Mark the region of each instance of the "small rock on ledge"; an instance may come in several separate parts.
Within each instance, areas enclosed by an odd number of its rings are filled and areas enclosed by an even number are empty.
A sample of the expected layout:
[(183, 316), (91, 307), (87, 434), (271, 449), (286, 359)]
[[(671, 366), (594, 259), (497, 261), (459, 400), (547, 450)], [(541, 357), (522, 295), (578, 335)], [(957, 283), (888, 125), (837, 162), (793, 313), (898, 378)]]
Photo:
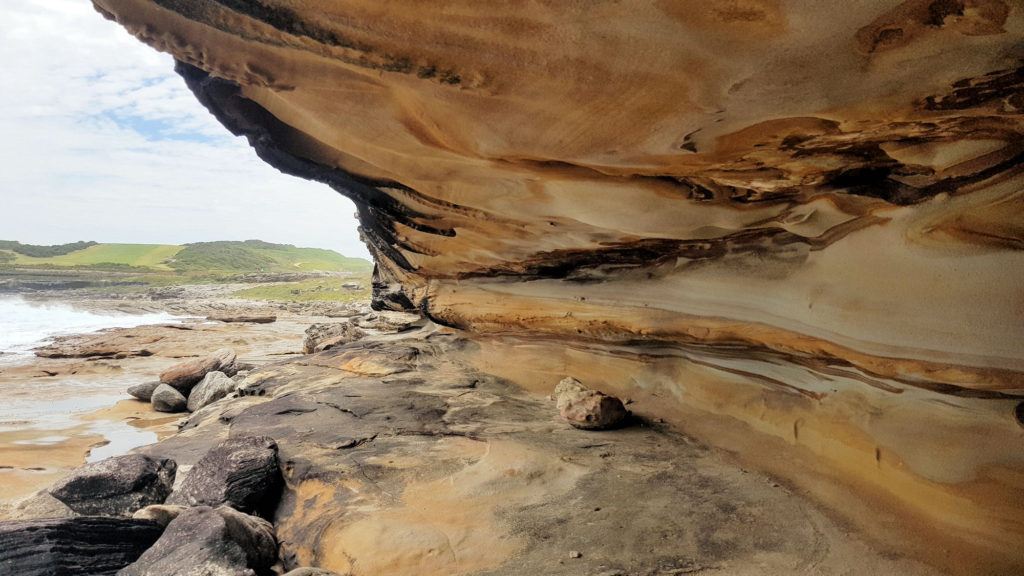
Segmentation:
[(574, 378), (567, 377), (556, 386), (555, 393), (558, 408), (562, 417), (576, 428), (591, 430), (600, 430), (614, 428), (622, 425), (629, 414), (620, 399), (588, 388)]

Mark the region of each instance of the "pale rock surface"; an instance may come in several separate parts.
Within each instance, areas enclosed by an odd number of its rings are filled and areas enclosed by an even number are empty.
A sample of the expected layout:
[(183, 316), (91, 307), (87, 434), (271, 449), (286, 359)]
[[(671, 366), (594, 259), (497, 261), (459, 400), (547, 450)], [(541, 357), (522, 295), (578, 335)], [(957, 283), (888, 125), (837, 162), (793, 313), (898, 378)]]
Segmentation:
[(218, 371), (214, 371), (206, 374), (202, 380), (194, 387), (189, 394), (187, 401), (187, 411), (193, 412), (234, 392), (237, 388), (237, 384), (233, 379), (222, 372)]
[(151, 396), (151, 401), (153, 409), (160, 412), (176, 413), (185, 411), (187, 407), (187, 398), (176, 389), (167, 384), (160, 384), (153, 392)]
[(127, 393), (140, 400), (148, 402), (151, 401), (153, 392), (161, 385), (161, 381), (152, 381), (132, 386), (127, 389)]

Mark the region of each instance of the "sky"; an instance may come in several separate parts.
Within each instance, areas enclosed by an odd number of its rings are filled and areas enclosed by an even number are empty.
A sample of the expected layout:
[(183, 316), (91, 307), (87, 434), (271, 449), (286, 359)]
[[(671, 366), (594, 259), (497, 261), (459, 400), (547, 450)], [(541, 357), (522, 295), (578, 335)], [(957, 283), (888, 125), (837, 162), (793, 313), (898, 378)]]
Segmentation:
[(0, 99), (0, 239), (36, 244), (56, 244), (77, 241), (176, 244), (201, 241), (254, 239), (336, 250), (346, 256), (370, 257), (358, 236), (353, 204), (326, 186), (282, 174), (258, 159), (244, 138), (235, 138), (202, 107), (173, 70), (173, 58), (149, 48), (94, 10), (89, 0), (4, 0), (4, 16), (0, 24), (0, 60), (4, 65)]

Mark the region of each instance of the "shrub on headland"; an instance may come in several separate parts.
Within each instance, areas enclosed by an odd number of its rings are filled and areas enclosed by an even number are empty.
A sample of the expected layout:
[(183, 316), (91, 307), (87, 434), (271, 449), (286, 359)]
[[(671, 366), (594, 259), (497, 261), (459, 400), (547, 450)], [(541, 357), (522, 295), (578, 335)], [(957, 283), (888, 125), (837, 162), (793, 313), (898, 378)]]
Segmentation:
[(30, 257), (43, 258), (65, 255), (77, 251), (96, 245), (96, 241), (82, 241), (71, 243), (56, 245), (39, 245), (23, 244), (16, 241), (0, 240), (0, 250), (7, 250)]
[(186, 244), (186, 248), (177, 254), (168, 265), (177, 271), (216, 270), (247, 270), (252, 271), (271, 266), (276, 263), (274, 259), (266, 255), (255, 252), (248, 246), (241, 242), (218, 241)]

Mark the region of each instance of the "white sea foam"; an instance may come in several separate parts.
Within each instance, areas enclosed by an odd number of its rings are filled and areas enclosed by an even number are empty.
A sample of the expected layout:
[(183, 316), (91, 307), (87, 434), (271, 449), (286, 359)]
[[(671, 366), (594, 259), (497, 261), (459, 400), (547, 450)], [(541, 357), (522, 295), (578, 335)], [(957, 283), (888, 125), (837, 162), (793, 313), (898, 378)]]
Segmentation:
[(8, 361), (12, 359), (22, 359), (32, 356), (31, 349), (43, 344), (54, 336), (83, 333), (89, 333), (108, 328), (124, 328), (150, 324), (174, 322), (178, 318), (166, 313), (134, 314), (99, 314), (87, 311), (76, 310), (66, 304), (54, 303), (39, 304), (26, 302), (20, 297), (0, 298), (0, 361)]
[[(124, 452), (133, 447), (155, 442), (157, 436), (152, 432), (138, 429), (123, 422), (92, 421), (78, 419), (82, 415), (111, 406), (121, 399), (126, 398), (125, 389), (136, 382), (130, 377), (114, 373), (98, 382), (94, 379), (87, 382), (70, 375), (41, 378), (2, 380), (0, 384), (0, 432), (36, 430), (45, 433), (30, 440), (18, 440), (14, 444), (47, 445), (68, 439), (60, 433), (74, 428), (76, 434), (105, 436), (108, 444), (93, 450), (87, 460), (93, 461)], [(57, 303), (35, 304), (15, 297), (0, 300), (0, 364), (31, 362), (34, 357), (32, 349), (60, 335), (88, 333), (111, 328), (126, 328), (150, 324), (177, 323), (181, 318), (166, 313), (134, 314), (100, 314), (72, 309), (69, 305)]]

